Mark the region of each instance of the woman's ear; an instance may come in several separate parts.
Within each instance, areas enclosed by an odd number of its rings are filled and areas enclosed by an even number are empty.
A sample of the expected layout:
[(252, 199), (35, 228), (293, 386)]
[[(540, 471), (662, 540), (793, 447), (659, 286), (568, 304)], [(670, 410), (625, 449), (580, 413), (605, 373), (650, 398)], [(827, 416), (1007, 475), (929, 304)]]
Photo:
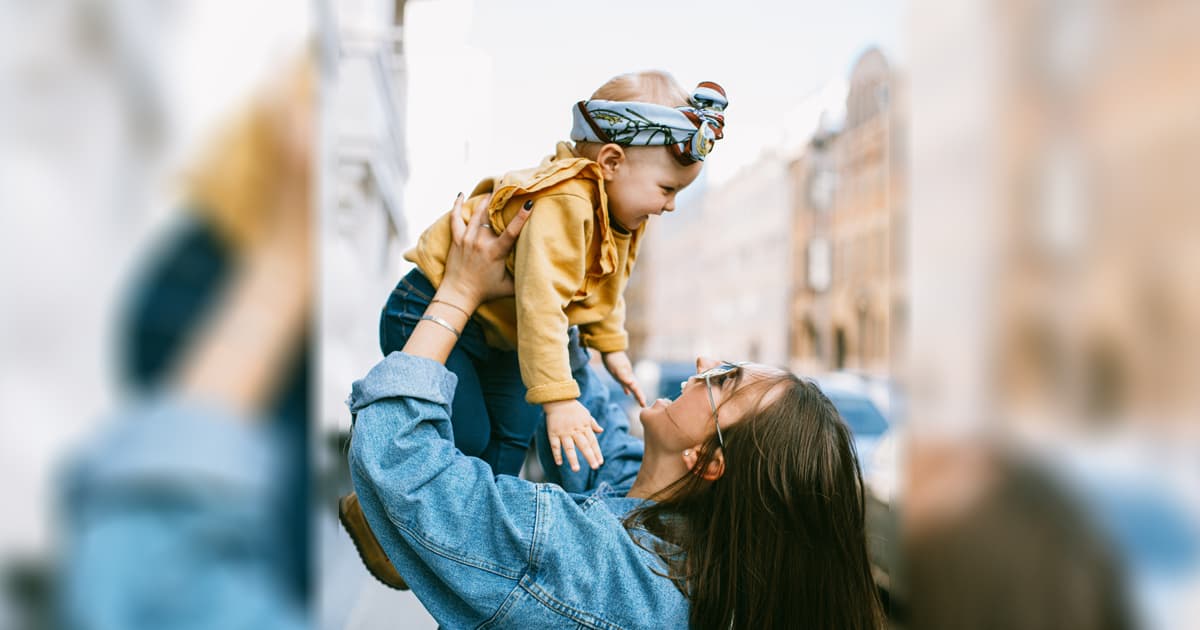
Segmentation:
[[(722, 450), (717, 450), (713, 458), (705, 467), (703, 471), (695, 472), (706, 480), (710, 481), (714, 481), (720, 478), (724, 472), (724, 460)], [(690, 470), (694, 470), (697, 462), (699, 460), (700, 446), (683, 451), (682, 457), (686, 466)]]
[(600, 165), (603, 178), (607, 181), (611, 181), (615, 177), (617, 173), (624, 165), (627, 159), (626, 153), (622, 147), (614, 143), (607, 143), (600, 148), (595, 161)]

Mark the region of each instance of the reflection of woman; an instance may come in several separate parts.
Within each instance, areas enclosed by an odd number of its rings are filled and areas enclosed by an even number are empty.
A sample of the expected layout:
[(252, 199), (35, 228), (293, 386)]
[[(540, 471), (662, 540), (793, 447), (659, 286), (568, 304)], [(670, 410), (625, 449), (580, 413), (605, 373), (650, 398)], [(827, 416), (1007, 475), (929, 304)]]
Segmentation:
[(307, 548), (307, 321), (312, 291), (309, 249), (313, 69), (306, 61), (267, 86), (227, 130), (193, 173), (187, 198), (188, 220), (148, 264), (126, 313), (123, 373), (140, 394), (74, 458), (64, 488), (64, 530), (70, 563), (63, 570), (62, 621), (66, 627), (111, 628), (305, 628), (308, 591)]
[[(879, 628), (880, 613), (866, 555), (862, 485), (849, 433), (831, 403), (813, 385), (785, 372), (759, 365), (697, 360), (698, 371), (675, 401), (661, 400), (642, 411), (645, 443), (629, 435), (623, 414), (592, 376), (578, 352), (572, 358), (583, 401), (606, 429), (600, 436), (606, 464), (586, 476), (575, 496), (558, 486), (493, 475), (485, 463), (455, 451), (448, 417), (456, 379), (442, 366), (467, 315), (433, 303), (402, 351), (386, 358), (354, 386), (349, 403), (355, 416), (350, 467), (363, 512), (384, 550), (432, 615), (445, 627), (532, 627)], [(513, 292), (502, 262), (527, 214), (497, 238), (476, 220), (464, 227), (459, 223), (438, 299), (472, 312), (482, 302)], [(563, 479), (567, 488), (580, 480)]]
[(1087, 508), (1049, 468), (993, 445), (961, 442), (948, 445), (919, 444), (908, 457), (909, 491), (906, 495), (903, 546), (907, 583), (907, 626), (931, 630), (948, 630), (960, 628), (1045, 630), (1063, 628), (1079, 630), (1128, 630), (1142, 626), (1133, 613), (1123, 561)]

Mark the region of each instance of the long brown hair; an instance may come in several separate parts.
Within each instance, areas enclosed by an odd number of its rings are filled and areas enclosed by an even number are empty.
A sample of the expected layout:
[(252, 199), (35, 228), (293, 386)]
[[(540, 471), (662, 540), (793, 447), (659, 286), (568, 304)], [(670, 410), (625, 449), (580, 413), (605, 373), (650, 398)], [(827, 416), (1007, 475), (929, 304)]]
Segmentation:
[[(636, 530), (648, 531), (659, 539), (646, 546), (664, 559), (669, 576), (691, 601), (690, 626), (694, 628), (778, 628), (875, 629), (881, 627), (880, 605), (867, 558), (863, 486), (850, 433), (831, 402), (815, 385), (788, 373), (745, 385), (737, 396), (759, 394), (755, 406), (739, 422), (724, 429), (724, 475), (708, 482), (699, 474), (686, 475), (629, 515), (624, 524), (636, 541)], [(718, 446), (714, 434), (705, 445), (692, 472), (704, 471), (713, 460)], [(762, 404), (767, 391), (783, 390), (770, 404)]]

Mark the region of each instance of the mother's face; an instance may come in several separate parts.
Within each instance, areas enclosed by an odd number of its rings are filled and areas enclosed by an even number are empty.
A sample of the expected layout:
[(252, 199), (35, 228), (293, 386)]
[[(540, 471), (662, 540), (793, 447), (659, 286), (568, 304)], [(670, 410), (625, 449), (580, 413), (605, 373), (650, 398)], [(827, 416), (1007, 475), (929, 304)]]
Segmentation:
[[(783, 374), (777, 368), (756, 364), (747, 364), (725, 376), (711, 379), (712, 402), (708, 394), (709, 389), (704, 379), (689, 378), (676, 400), (660, 399), (641, 411), (640, 415), (647, 442), (666, 450), (694, 449), (716, 434), (718, 422), (722, 430), (740, 421), (753, 406), (759, 404), (759, 396), (738, 396), (745, 388), (766, 378)], [(696, 361), (697, 374), (721, 365), (721, 361), (699, 356)], [(714, 404), (719, 409), (714, 422)]]

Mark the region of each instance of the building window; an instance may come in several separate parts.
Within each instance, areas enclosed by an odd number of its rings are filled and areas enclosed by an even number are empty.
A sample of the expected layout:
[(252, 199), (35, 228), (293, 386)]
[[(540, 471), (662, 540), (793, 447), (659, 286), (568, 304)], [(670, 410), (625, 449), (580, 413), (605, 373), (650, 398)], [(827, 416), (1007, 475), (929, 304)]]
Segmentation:
[(806, 318), (804, 322), (804, 328), (808, 354), (813, 358), (819, 361), (823, 358), (823, 350), (821, 346), (821, 339), (818, 331), (812, 320)]

